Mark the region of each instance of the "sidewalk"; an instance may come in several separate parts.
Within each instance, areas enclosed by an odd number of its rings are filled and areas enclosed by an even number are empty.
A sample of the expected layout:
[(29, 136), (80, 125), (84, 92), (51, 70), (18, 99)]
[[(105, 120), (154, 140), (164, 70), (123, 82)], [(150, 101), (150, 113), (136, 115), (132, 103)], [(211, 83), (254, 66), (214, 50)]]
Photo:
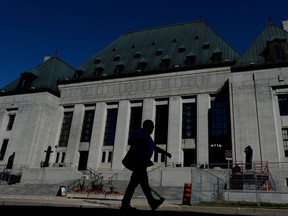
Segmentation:
[[(163, 204), (156, 211), (176, 211), (180, 213), (183, 212), (199, 213), (203, 213), (221, 215), (251, 215), (256, 216), (254, 215), (277, 216), (288, 216), (288, 209), (278, 209), (262, 208), (234, 207), (208, 207), (188, 205), (182, 205), (182, 202), (179, 200), (165, 200)], [(120, 208), (121, 202), (117, 201), (109, 200), (88, 200), (85, 202), (91, 202), (103, 205), (114, 208)], [(138, 209), (143, 210), (151, 210), (145, 198), (141, 199), (133, 199), (131, 204)]]
[[(85, 209), (89, 209), (93, 208), (93, 211), (101, 210), (114, 211), (114, 214), (118, 212), (120, 207), (121, 201), (119, 200), (75, 199), (71, 198), (54, 196), (38, 195), (0, 195), (0, 209), (6, 207), (13, 207), (17, 206), (19, 207), (23, 206), (27, 207), (55, 207)], [(175, 215), (177, 212), (177, 216), (183, 213), (186, 215), (190, 213), (194, 215), (253, 215), (263, 215), (288, 216), (288, 209), (279, 209), (257, 208), (228, 207), (207, 207), (187, 205), (182, 205), (181, 200), (172, 200), (168, 199), (156, 210), (154, 215), (163, 215), (165, 212), (165, 215)], [(138, 198), (132, 200), (132, 205), (143, 212), (150, 212), (150, 208), (145, 198)]]

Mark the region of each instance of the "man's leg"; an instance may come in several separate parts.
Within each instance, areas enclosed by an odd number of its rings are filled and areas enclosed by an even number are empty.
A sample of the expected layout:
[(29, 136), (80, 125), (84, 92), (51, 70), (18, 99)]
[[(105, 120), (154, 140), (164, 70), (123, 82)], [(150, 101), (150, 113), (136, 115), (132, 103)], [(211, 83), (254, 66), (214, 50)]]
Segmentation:
[(166, 199), (162, 198), (159, 200), (158, 200), (153, 197), (151, 187), (149, 185), (149, 181), (147, 171), (146, 169), (142, 170), (141, 169), (141, 174), (138, 176), (141, 176), (140, 180), (140, 184), (143, 191), (152, 210), (156, 210), (164, 201)]
[(140, 181), (141, 182), (139, 182), (142, 189), (146, 197), (149, 204), (153, 202), (154, 202), (155, 199), (154, 198), (152, 194), (152, 193), (151, 189), (149, 185), (149, 181), (147, 171), (146, 169), (142, 169), (139, 174), (140, 177), (141, 175)]
[(122, 207), (124, 208), (130, 206), (130, 203), (136, 187), (137, 187), (140, 181), (140, 179), (139, 172), (135, 171), (133, 171), (132, 176), (131, 174), (130, 180), (124, 195), (122, 201)]

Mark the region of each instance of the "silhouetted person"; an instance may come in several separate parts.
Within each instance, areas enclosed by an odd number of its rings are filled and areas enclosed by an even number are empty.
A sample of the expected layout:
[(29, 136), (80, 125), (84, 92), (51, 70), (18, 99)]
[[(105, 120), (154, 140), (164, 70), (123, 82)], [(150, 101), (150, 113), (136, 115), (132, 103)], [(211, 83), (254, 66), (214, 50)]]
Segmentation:
[(252, 168), (252, 161), (253, 151), (250, 145), (246, 147), (244, 151), (246, 155), (246, 159), (245, 160), (246, 164), (245, 166), (246, 170), (251, 170)]
[(15, 156), (15, 152), (13, 152), (13, 154), (9, 156), (8, 161), (6, 167), (6, 169), (12, 169), (14, 161)]
[(230, 189), (238, 189), (242, 190), (243, 188), (243, 180), (242, 171), (240, 166), (236, 164), (232, 169), (232, 175), (230, 179)]
[(145, 120), (142, 128), (134, 131), (130, 134), (128, 141), (130, 148), (128, 152), (122, 161), (124, 166), (132, 171), (131, 178), (126, 190), (122, 201), (121, 210), (132, 210), (136, 208), (131, 207), (130, 203), (136, 187), (140, 184), (143, 191), (152, 210), (155, 210), (164, 202), (165, 198), (156, 199), (153, 197), (151, 187), (150, 189), (147, 171), (147, 167), (154, 165), (152, 161), (150, 160), (152, 156), (154, 151), (162, 153), (171, 158), (171, 154), (161, 148), (157, 147), (150, 135), (151, 135), (154, 129), (154, 125), (153, 121), (149, 120)]
[(45, 160), (43, 164), (43, 167), (48, 167), (49, 165), (50, 154), (54, 151), (51, 150), (51, 146), (49, 146), (47, 150), (44, 150), (44, 152), (46, 152)]

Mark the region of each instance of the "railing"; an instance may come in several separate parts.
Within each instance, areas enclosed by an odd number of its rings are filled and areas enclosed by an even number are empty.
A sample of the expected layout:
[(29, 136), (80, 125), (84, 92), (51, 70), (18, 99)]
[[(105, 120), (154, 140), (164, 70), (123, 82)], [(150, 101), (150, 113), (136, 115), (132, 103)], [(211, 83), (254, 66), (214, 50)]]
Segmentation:
[[(72, 163), (51, 163), (51, 166), (54, 167), (71, 167), (77, 169), (77, 165), (76, 165)], [(49, 164), (50, 166), (50, 163)]]
[(153, 172), (157, 170), (160, 170), (160, 168), (165, 167), (165, 163), (164, 162), (157, 165), (154, 166), (148, 170), (148, 174)]
[(195, 203), (205, 200), (219, 200), (223, 198), (222, 191), (224, 190), (225, 186), (227, 183), (227, 174), (228, 174), (227, 170), (224, 170), (224, 177), (223, 174), (217, 174), (220, 176), (216, 176), (218, 175), (212, 173), (211, 171), (212, 170), (200, 168), (202, 167), (198, 165), (191, 165), (191, 172), (192, 194), (192, 201)]
[(118, 176), (118, 173), (114, 173), (114, 174), (109, 177), (108, 176), (108, 180), (107, 184), (108, 184), (112, 185), (113, 183), (113, 179), (117, 180)]
[(86, 170), (81, 170), (81, 171), (83, 175), (81, 178), (73, 182), (67, 186), (69, 192), (70, 191), (77, 189), (80, 190), (90, 189), (95, 190), (101, 190), (103, 189), (105, 185), (109, 185), (111, 189), (112, 187), (113, 189), (113, 180), (118, 178), (118, 173), (115, 173), (108, 177), (108, 180), (105, 184), (104, 180), (104, 176), (100, 173), (96, 172), (94, 169), (87, 167)]
[(0, 184), (13, 184), (18, 183), (20, 182), (23, 170), (28, 168), (28, 166), (26, 165), (15, 165), (15, 163), (12, 167), (12, 169), (6, 169), (6, 164), (2, 165), (0, 165)]

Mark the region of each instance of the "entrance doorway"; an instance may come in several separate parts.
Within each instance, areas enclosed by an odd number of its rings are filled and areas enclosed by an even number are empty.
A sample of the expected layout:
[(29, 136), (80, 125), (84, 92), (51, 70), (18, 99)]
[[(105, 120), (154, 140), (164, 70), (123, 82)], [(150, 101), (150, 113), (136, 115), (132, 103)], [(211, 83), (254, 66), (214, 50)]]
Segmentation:
[(87, 167), (88, 155), (89, 152), (87, 151), (82, 151), (78, 152), (80, 153), (79, 163), (78, 168), (78, 170), (86, 170)]
[(189, 167), (193, 164), (196, 164), (196, 150), (194, 149), (183, 149), (184, 155), (184, 167)]

